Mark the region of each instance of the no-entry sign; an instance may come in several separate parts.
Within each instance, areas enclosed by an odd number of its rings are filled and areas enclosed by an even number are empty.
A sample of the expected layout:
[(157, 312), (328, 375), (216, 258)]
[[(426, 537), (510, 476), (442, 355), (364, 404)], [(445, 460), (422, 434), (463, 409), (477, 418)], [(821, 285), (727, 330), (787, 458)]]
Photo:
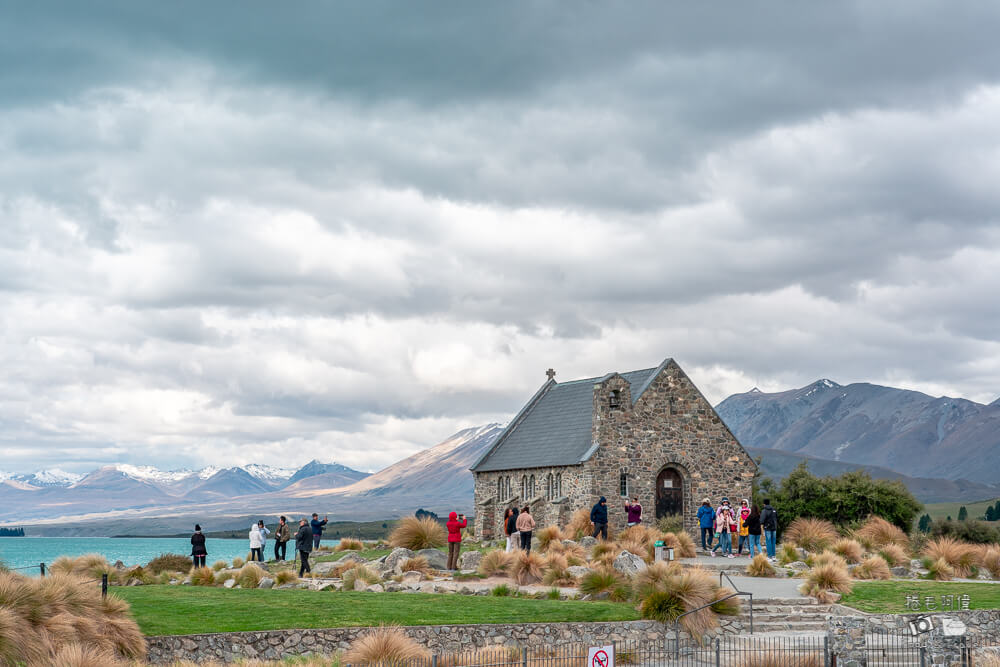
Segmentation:
[(590, 647), (588, 654), (588, 667), (614, 667), (614, 647), (612, 645), (600, 647)]

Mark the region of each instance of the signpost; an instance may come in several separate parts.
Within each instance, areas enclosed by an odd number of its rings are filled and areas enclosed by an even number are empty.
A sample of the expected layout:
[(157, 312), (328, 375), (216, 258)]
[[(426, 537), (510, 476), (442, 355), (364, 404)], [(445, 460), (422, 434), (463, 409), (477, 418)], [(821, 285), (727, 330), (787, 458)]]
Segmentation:
[(588, 652), (588, 667), (614, 667), (614, 645), (598, 647), (591, 647)]

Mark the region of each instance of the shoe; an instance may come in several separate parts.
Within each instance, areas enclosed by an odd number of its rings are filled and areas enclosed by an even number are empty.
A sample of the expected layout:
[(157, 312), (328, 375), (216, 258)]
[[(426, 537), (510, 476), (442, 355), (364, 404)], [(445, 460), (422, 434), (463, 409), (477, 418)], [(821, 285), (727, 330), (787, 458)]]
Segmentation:
[(718, 555), (713, 551), (709, 553), (712, 557), (716, 557)]
[(729, 553), (728, 558), (734, 558), (736, 557), (732, 554), (730, 554)]

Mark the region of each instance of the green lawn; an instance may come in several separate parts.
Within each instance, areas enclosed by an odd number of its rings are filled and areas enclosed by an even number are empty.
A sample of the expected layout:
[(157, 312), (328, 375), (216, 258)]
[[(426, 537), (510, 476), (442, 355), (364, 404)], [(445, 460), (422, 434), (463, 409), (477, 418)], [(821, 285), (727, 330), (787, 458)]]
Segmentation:
[(1000, 609), (1000, 584), (980, 583), (959, 583), (920, 581), (876, 581), (874, 582), (856, 582), (852, 592), (841, 599), (842, 604), (870, 613), (917, 613), (906, 606), (907, 595), (918, 595), (922, 602), (926, 596), (932, 596), (939, 608), (930, 610), (921, 603), (920, 612), (933, 611), (943, 611), (940, 607), (942, 595), (955, 595), (955, 610), (959, 610), (958, 597), (966, 594), (970, 596), (970, 609)]
[(607, 602), (589, 602), (407, 593), (320, 592), (303, 590), (247, 590), (170, 586), (117, 587), (113, 593), (131, 602), (133, 615), (146, 635), (164, 635), (302, 628), (373, 626), (383, 623), (406, 625), (555, 622), (582, 622), (638, 619), (638, 614), (631, 605)]

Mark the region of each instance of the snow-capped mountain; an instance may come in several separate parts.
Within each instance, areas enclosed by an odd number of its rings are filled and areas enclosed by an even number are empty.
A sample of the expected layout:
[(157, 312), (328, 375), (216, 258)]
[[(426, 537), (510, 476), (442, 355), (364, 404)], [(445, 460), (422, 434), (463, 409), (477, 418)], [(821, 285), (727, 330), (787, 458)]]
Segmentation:
[(3, 473), (0, 479), (10, 479), (30, 486), (43, 488), (48, 487), (68, 487), (80, 481), (84, 476), (83, 474), (70, 473), (57, 468), (37, 471), (33, 473), (23, 474)]

